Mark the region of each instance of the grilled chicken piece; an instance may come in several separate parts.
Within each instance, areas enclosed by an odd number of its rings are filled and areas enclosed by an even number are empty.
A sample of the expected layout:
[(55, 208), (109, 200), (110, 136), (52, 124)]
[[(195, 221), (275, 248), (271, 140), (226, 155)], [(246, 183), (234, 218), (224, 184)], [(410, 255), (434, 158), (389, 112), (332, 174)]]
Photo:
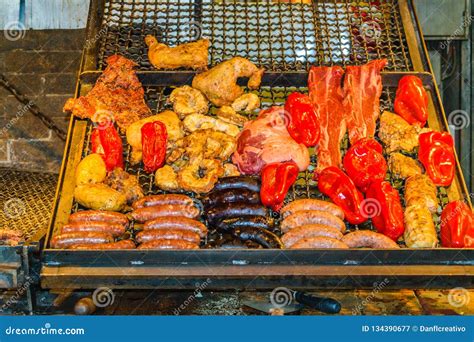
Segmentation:
[(404, 217), (405, 229), (404, 236), (405, 244), (410, 248), (432, 248), (436, 247), (438, 240), (436, 231), (432, 216), (429, 210), (425, 207), (417, 205), (412, 205), (405, 208)]
[(264, 70), (263, 68), (259, 69), (253, 63), (246, 59), (241, 57), (236, 57), (221, 63), (209, 70), (195, 76), (192, 83), (192, 86), (204, 93), (207, 98), (215, 105), (219, 107), (226, 105), (230, 105), (243, 93), (243, 89), (237, 85), (237, 79), (241, 77), (249, 77), (248, 88), (252, 89), (256, 89), (260, 86), (261, 80)]
[(120, 129), (124, 130), (132, 123), (152, 114), (144, 100), (144, 90), (133, 69), (136, 65), (134, 62), (118, 55), (114, 55), (107, 58), (107, 67), (97, 81), (93, 88), (86, 96), (82, 96), (76, 99), (72, 98), (68, 99), (63, 109), (65, 111), (71, 111), (73, 115), (83, 118), (90, 118), (93, 122), (105, 123), (115, 121)]
[(438, 205), (437, 192), (436, 187), (428, 176), (419, 174), (410, 177), (406, 180), (405, 187), (405, 207), (413, 206), (417, 206), (421, 207), (426, 208), (432, 213), (436, 213)]
[(420, 133), (426, 132), (432, 130), (425, 128), (422, 129), (417, 126), (412, 126), (400, 116), (391, 112), (385, 111), (380, 118), (380, 123), (379, 136), (385, 147), (385, 152), (389, 153), (402, 150), (408, 152), (412, 152), (419, 144), (418, 138)]
[(422, 170), (418, 162), (414, 159), (397, 152), (396, 152), (389, 155), (388, 160), (388, 166), (391, 173), (397, 178), (401, 179), (405, 179), (412, 176), (422, 174)]
[(172, 47), (166, 45), (158, 42), (156, 38), (148, 34), (145, 38), (145, 42), (149, 48), (148, 57), (153, 66), (158, 69), (168, 69), (189, 68), (195, 70), (207, 70), (208, 58), (209, 40), (205, 39), (201, 39), (194, 42), (187, 43)]

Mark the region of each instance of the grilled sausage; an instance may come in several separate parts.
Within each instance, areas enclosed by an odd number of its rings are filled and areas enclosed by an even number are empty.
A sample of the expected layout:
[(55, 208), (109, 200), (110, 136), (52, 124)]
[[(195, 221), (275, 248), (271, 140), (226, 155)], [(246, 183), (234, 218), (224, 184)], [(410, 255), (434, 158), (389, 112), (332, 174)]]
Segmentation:
[(427, 175), (415, 175), (408, 178), (405, 183), (405, 203), (406, 207), (413, 206), (417, 206), (424, 207), (428, 208), (431, 213), (436, 213), (438, 205), (437, 192), (436, 187), (431, 180)]
[(196, 220), (191, 219), (186, 217), (177, 217), (159, 217), (155, 219), (145, 222), (143, 228), (144, 230), (167, 229), (183, 229), (191, 231), (198, 233), (201, 238), (207, 235), (207, 227), (202, 223)]
[(143, 243), (139, 245), (138, 249), (197, 249), (199, 248), (197, 244), (192, 243), (188, 241), (181, 240), (159, 239), (155, 240), (154, 240)]
[(160, 205), (135, 209), (131, 214), (134, 220), (141, 223), (160, 217), (169, 216), (182, 216), (190, 218), (196, 218), (200, 215), (200, 211), (195, 206), (175, 204), (169, 204), (167, 205)]
[(310, 224), (297, 227), (292, 229), (282, 236), (282, 241), (286, 248), (291, 248), (293, 244), (300, 240), (304, 238), (319, 237), (328, 237), (339, 240), (344, 236), (339, 229), (329, 226), (318, 224)]
[(195, 244), (200, 244), (200, 237), (198, 233), (189, 230), (181, 229), (159, 229), (157, 230), (146, 230), (142, 231), (137, 234), (136, 238), (139, 243), (142, 243), (154, 240), (160, 239), (179, 240), (183, 240), (191, 242)]
[(216, 184), (213, 190), (236, 189), (247, 189), (256, 192), (260, 192), (260, 182), (257, 177), (247, 176), (234, 176), (228, 177), (220, 178)]
[(291, 249), (312, 248), (339, 248), (346, 249), (349, 247), (345, 243), (339, 240), (328, 237), (310, 237), (308, 238), (304, 238), (300, 240), (295, 243), (290, 247)]
[(79, 211), (74, 213), (69, 216), (69, 223), (81, 222), (88, 221), (96, 221), (116, 223), (121, 224), (126, 227), (128, 225), (129, 221), (126, 215), (121, 213), (109, 211), (101, 210), (86, 210), (84, 211)]
[(268, 212), (264, 206), (260, 204), (234, 203), (229, 203), (221, 206), (213, 207), (207, 211), (207, 217), (208, 221), (211, 225), (220, 220), (228, 218), (240, 217), (245, 216), (259, 216), (266, 217)]
[(351, 248), (376, 248), (383, 249), (387, 248), (391, 249), (396, 248), (400, 248), (397, 243), (388, 237), (382, 234), (367, 230), (357, 230), (344, 235), (341, 241), (348, 245)]
[(405, 244), (410, 248), (434, 248), (438, 243), (437, 235), (431, 212), (425, 207), (415, 205), (406, 207), (404, 214), (405, 231), (404, 236)]
[(62, 227), (61, 232), (62, 234), (76, 232), (101, 232), (110, 234), (115, 237), (119, 236), (125, 233), (125, 227), (118, 223), (113, 223), (97, 221), (87, 221), (83, 222), (76, 222), (67, 224)]
[(113, 238), (111, 234), (100, 232), (75, 232), (71, 233), (67, 233), (54, 236), (51, 241), (51, 246), (54, 248), (68, 248), (73, 245), (82, 244), (96, 244), (113, 242)]
[(186, 205), (192, 206), (194, 203), (193, 199), (188, 196), (181, 194), (162, 194), (160, 195), (152, 195), (146, 196), (136, 201), (132, 204), (132, 208), (135, 209), (159, 205), (173, 204)]
[(259, 193), (251, 190), (245, 189), (226, 189), (222, 190), (213, 191), (203, 198), (202, 202), (205, 208), (210, 208), (224, 203), (228, 203), (243, 202), (251, 204), (256, 204), (260, 203), (260, 197)]
[(79, 244), (73, 245), (72, 244), (71, 249), (87, 250), (99, 250), (120, 249), (134, 249), (136, 248), (135, 243), (131, 240), (120, 240), (122, 241), (106, 243), (92, 244)]
[(239, 227), (235, 228), (232, 234), (237, 237), (242, 241), (247, 241), (249, 240), (257, 243), (262, 246), (266, 248), (275, 248), (279, 249), (283, 248), (283, 244), (280, 239), (277, 235), (265, 229), (258, 228), (252, 227)]
[(302, 210), (304, 211), (299, 211), (286, 217), (281, 223), (281, 231), (284, 233), (288, 232), (289, 230), (299, 226), (310, 224), (321, 224), (337, 228), (342, 232), (346, 231), (345, 230), (345, 225), (343, 221), (339, 218), (333, 215), (326, 212), (314, 210)]
[(267, 219), (267, 218), (260, 216), (244, 216), (240, 217), (218, 220), (213, 226), (213, 227), (221, 231), (228, 232), (233, 230), (237, 228), (251, 228), (270, 229), (272, 228)]
[(315, 210), (327, 212), (343, 220), (344, 218), (344, 212), (340, 207), (333, 203), (326, 201), (315, 199), (300, 199), (292, 202), (283, 207), (280, 212), (283, 218), (284, 218), (296, 212), (306, 210)]

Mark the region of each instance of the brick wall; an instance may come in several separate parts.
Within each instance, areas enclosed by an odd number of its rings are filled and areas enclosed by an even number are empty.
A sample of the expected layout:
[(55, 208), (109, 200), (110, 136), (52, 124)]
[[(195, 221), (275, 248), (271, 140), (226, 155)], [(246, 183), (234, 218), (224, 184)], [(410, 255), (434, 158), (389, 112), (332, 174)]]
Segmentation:
[[(84, 30), (28, 30), (23, 32), (21, 39), (13, 40), (1, 31), (0, 38), (0, 73), (4, 74), (7, 80), (31, 100), (41, 111), (52, 119), (59, 126), (66, 132), (70, 117), (62, 112), (62, 107), (67, 98), (72, 97), (75, 89), (76, 77), (80, 62), (81, 52), (84, 40)], [(37, 118), (30, 113), (27, 107), (21, 103), (12, 95), (0, 86), (0, 166), (10, 167), (18, 169), (58, 172), (62, 158), (64, 143)]]

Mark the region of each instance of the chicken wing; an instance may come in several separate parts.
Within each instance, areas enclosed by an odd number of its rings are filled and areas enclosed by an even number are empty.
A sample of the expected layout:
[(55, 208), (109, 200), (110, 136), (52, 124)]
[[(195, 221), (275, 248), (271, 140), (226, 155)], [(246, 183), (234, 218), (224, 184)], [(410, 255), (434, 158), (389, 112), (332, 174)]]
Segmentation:
[(167, 69), (190, 68), (194, 70), (207, 70), (208, 56), (209, 40), (205, 39), (201, 39), (194, 42), (187, 43), (172, 47), (166, 45), (158, 42), (156, 38), (148, 34), (145, 38), (145, 42), (149, 48), (148, 57), (152, 65), (159, 69)]
[(241, 77), (249, 77), (247, 86), (251, 89), (256, 89), (260, 86), (261, 80), (264, 70), (263, 68), (259, 68), (247, 59), (240, 57), (233, 58), (221, 63), (209, 70), (195, 76), (192, 83), (192, 86), (204, 93), (207, 98), (215, 105), (219, 107), (226, 105), (230, 105), (243, 93), (243, 89), (237, 85), (237, 79)]

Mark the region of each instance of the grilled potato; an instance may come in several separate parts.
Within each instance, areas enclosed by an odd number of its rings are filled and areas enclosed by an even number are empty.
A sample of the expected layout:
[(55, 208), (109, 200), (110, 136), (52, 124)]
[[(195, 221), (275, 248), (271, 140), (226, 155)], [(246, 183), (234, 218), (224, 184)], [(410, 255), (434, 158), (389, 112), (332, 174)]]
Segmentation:
[(104, 184), (84, 184), (76, 186), (74, 193), (75, 200), (83, 206), (94, 210), (98, 210), (121, 211), (126, 206), (126, 196), (123, 194), (111, 188)]
[(76, 185), (99, 183), (104, 181), (106, 177), (106, 166), (104, 161), (102, 157), (98, 154), (91, 154), (82, 159), (78, 165), (76, 171)]

